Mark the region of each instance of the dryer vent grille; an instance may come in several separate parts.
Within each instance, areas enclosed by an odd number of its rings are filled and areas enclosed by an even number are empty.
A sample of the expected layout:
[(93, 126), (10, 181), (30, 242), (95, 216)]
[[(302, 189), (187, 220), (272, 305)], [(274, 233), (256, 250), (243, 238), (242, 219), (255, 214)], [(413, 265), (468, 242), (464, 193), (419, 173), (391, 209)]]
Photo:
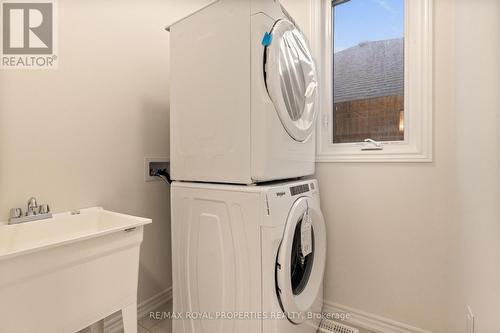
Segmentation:
[(359, 333), (359, 330), (355, 328), (327, 319), (323, 319), (321, 322), (319, 329), (319, 332), (324, 333)]

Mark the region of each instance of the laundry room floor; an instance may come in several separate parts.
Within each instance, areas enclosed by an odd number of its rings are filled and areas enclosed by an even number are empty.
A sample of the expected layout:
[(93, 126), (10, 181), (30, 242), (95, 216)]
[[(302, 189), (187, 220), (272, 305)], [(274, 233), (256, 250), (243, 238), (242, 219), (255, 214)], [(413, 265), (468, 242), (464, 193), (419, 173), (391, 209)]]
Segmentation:
[[(153, 319), (146, 317), (138, 320), (137, 331), (139, 333), (172, 333), (172, 324), (171, 319), (165, 319), (159, 320)], [(172, 302), (170, 301), (164, 305), (159, 308), (154, 311), (156, 312), (172, 312)], [(90, 329), (87, 328), (77, 333), (90, 333)], [(115, 333), (123, 333), (123, 329), (118, 332), (112, 332)], [(106, 330), (105, 333), (109, 333)]]
[[(148, 317), (138, 320), (138, 328), (140, 327), (143, 330), (138, 330), (138, 333), (172, 333), (172, 323), (171, 319), (164, 319), (160, 320), (152, 319)], [(172, 302), (170, 301), (155, 311), (162, 312), (172, 312)]]
[[(138, 320), (137, 331), (139, 333), (172, 333), (172, 323), (171, 319), (163, 319), (161, 320), (153, 319), (146, 317)], [(170, 301), (153, 311), (156, 312), (172, 312), (172, 302)], [(359, 333), (376, 333), (371, 331), (370, 331), (359, 328)], [(76, 333), (90, 333), (90, 329), (88, 328)], [(111, 333), (123, 333), (123, 328), (121, 331), (113, 332)], [(110, 333), (111, 332), (105, 331), (105, 333)]]

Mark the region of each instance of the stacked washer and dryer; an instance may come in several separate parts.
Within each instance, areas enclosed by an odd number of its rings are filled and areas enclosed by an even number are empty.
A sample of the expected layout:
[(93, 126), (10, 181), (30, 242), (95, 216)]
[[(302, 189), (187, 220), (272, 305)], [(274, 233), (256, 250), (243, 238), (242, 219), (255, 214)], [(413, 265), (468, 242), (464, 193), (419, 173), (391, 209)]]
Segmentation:
[(325, 225), (320, 209), (317, 181), (306, 178), (315, 172), (315, 128), (318, 91), (315, 66), (307, 42), (297, 25), (277, 0), (218, 0), (169, 27), (171, 44), (171, 134), (172, 220), (173, 312), (182, 314), (181, 319), (173, 321), (173, 333), (311, 333), (317, 330), (321, 317), (326, 250)]

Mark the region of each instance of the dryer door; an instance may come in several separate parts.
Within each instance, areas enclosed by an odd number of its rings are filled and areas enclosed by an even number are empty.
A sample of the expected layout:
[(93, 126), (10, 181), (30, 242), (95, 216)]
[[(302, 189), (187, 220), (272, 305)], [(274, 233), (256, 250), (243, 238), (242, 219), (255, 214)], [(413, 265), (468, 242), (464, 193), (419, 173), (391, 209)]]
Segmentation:
[(282, 19), (276, 22), (270, 34), (265, 37), (263, 42), (266, 46), (266, 59), (265, 72), (267, 90), (283, 125), (288, 134), (294, 139), (301, 142), (307, 140), (313, 131), (315, 123), (318, 85), (315, 65), (306, 41), (302, 34), (293, 23), (286, 19)]
[(277, 292), (283, 311), (292, 323), (299, 324), (308, 319), (308, 312), (320, 311), (323, 300), (322, 289), (326, 255), (326, 240), (324, 219), (319, 209), (310, 198), (302, 197), (295, 202), (289, 214), (281, 244), (279, 249), (276, 267)]

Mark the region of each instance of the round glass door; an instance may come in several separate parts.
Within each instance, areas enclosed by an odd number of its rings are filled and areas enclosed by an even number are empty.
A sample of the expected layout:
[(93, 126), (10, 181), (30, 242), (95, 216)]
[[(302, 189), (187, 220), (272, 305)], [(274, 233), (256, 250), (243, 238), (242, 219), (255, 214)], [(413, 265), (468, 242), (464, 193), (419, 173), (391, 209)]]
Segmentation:
[(294, 203), (288, 217), (282, 241), (279, 248), (276, 266), (276, 274), (277, 292), (283, 311), (292, 323), (299, 324), (307, 320), (307, 312), (317, 308), (318, 303), (322, 303), (322, 293), (323, 277), (325, 268), (326, 248), (325, 226), (322, 214), (310, 198), (302, 197)]
[(266, 83), (269, 95), (278, 113), (280, 119), (287, 133), (294, 139), (301, 142), (307, 140), (313, 131), (316, 117), (316, 109), (318, 89), (316, 70), (314, 62), (306, 41), (301, 33), (290, 20), (283, 19), (276, 22), (271, 32), (272, 42), (266, 47)]
[(312, 244), (311, 245), (312, 249), (311, 253), (304, 255), (302, 248), (302, 232), (303, 224), (306, 223), (307, 213), (305, 213), (300, 219), (297, 224), (294, 233), (291, 251), (291, 258), (290, 262), (291, 268), (290, 276), (293, 295), (299, 295), (305, 288), (309, 279), (314, 261), (314, 231), (311, 227)]

